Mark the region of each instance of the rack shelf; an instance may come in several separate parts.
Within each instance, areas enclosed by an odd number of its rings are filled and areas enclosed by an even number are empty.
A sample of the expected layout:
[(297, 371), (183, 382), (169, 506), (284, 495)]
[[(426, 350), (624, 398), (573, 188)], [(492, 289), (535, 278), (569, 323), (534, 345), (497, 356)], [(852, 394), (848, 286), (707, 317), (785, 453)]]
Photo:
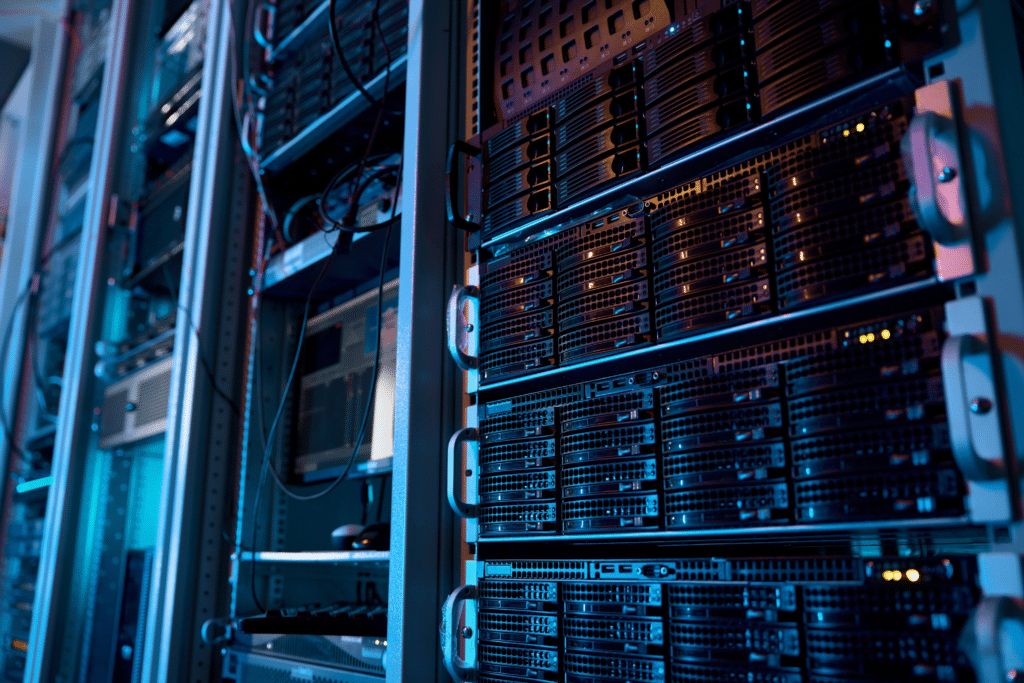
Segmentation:
[[(376, 565), (387, 564), (390, 558), (390, 551), (358, 550), (356, 551), (322, 551), (288, 552), (260, 551), (255, 553), (255, 559), (256, 563), (295, 564), (372, 564)], [(254, 561), (254, 552), (244, 551), (240, 554), (240, 561), (244, 563)], [(239, 555), (232, 556), (237, 560)]]
[(541, 231), (580, 222), (661, 192), (672, 184), (703, 176), (737, 156), (750, 156), (753, 149), (777, 146), (781, 140), (824, 115), (850, 109), (851, 113), (866, 106), (865, 98), (870, 98), (870, 104), (876, 104), (909, 92), (915, 85), (901, 68), (897, 67), (822, 97), (769, 121), (700, 148), (660, 167), (622, 182), (589, 197), (574, 202), (567, 209), (560, 209), (505, 231), (482, 242), (481, 246), (489, 248), (500, 243), (518, 241)]
[(550, 381), (553, 377), (563, 376), (562, 382), (571, 383), (577, 381), (573, 376), (596, 366), (607, 367), (606, 374), (611, 375), (642, 367), (650, 367), (664, 361), (667, 354), (678, 353), (678, 349), (714, 340), (736, 337), (760, 331), (770, 332), (782, 324), (797, 320), (852, 308), (861, 305), (894, 301), (935, 301), (927, 296), (930, 290), (935, 290), (936, 298), (940, 295), (942, 286), (937, 277), (933, 276), (913, 282), (789, 312), (776, 314), (746, 323), (735, 325), (643, 347), (613, 355), (606, 356), (481, 385), (478, 390), (483, 395), (499, 390), (504, 394), (514, 387), (517, 392), (529, 392), (541, 382)]
[[(280, 171), (307, 152), (314, 148), (318, 143), (363, 112), (369, 106), (359, 91), (354, 90), (332, 109), (315, 120), (293, 138), (260, 160), (260, 170), (272, 174)], [(389, 89), (393, 89), (405, 83), (407, 55), (403, 54), (392, 62), (389, 78), (385, 70), (363, 85), (372, 96), (379, 98), (383, 96), (385, 80), (389, 80)]]

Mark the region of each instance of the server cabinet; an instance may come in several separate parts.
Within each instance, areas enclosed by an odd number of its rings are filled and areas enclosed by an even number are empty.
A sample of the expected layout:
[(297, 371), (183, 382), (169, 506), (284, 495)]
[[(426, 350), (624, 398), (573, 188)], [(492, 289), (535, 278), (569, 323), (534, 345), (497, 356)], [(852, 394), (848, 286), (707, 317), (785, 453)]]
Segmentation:
[(449, 155), (449, 220), (466, 231), (470, 263), (448, 303), (448, 339), (452, 356), (465, 372), (470, 404), (448, 447), (447, 489), (450, 506), (462, 519), (473, 560), (442, 611), (442, 652), (455, 681), (716, 681), (1007, 680), (1020, 666), (1015, 630), (1020, 611), (1019, 483), (1020, 361), (1012, 345), (1022, 318), (1014, 117), (1024, 86), (1014, 28), (1022, 17), (1016, 2), (753, 2), (512, 2), (464, 7), (476, 30), (466, 35), (472, 86), (466, 89), (467, 137)]
[(442, 675), (434, 622), (453, 568), (450, 515), (441, 504), (443, 461), (437, 459), (460, 400), (443, 344), (443, 319), (435, 315), (462, 266), (443, 216), (443, 153), (452, 138), (448, 82), (454, 77), (450, 25), (459, 18), (444, 5), (387, 1), (375, 3), (341, 1), (211, 4), (209, 27), (215, 101), (198, 127), (209, 159), (199, 226), (213, 236), (226, 220), (231, 236), (218, 251), (196, 247), (195, 278), (208, 280), (202, 293), (180, 289), (202, 330), (221, 322), (215, 344), (200, 336), (175, 349), (211, 344), (220, 387), (189, 395), (182, 386), (172, 391), (170, 420), (176, 463), (167, 465), (143, 678), (250, 681), (311, 677), (331, 681), (414, 680)]
[[(34, 328), (28, 330), (28, 366), (19, 369), (21, 328), (13, 327), (7, 378), (17, 377), (33, 401), (22, 401), (16, 432), (23, 441), (13, 449), (32, 454), (50, 470), (21, 486), (45, 516), (34, 528), (37, 581), (14, 584), (11, 606), (29, 612), (21, 622), (24, 637), (14, 638), (24, 652), (15, 680), (140, 680), (153, 564), (171, 387), (196, 384), (196, 378), (173, 366), (175, 320), (179, 320), (183, 245), (196, 239), (195, 220), (189, 216), (195, 138), (207, 8), (203, 3), (70, 2), (63, 23), (49, 43), (42, 41), (41, 60), (53, 59), (50, 91), (41, 73), (35, 90), (51, 98), (35, 107), (31, 126), (40, 141), (34, 186), (43, 198), (34, 219), (36, 228), (24, 232), (27, 268), (42, 237), (42, 271), (31, 291)], [(19, 515), (17, 497), (4, 512)], [(4, 280), (13, 286), (18, 277), (8, 270)]]

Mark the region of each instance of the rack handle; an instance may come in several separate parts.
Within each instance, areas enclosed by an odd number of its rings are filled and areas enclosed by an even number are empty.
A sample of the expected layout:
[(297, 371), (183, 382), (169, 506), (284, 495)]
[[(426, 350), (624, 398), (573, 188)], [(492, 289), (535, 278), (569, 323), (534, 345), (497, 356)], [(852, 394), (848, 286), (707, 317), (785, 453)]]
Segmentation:
[(267, 17), (268, 32), (273, 25), (276, 15), (277, 7), (265, 2), (258, 2), (254, 11), (253, 34), (254, 39), (258, 45), (268, 50), (273, 50), (273, 45), (263, 32), (263, 16)]
[(446, 168), (446, 206), (448, 220), (457, 228), (469, 232), (475, 232), (481, 229), (482, 225), (465, 218), (462, 211), (456, 212), (455, 208), (458, 204), (455, 194), (458, 183), (453, 177), (456, 156), (461, 153), (469, 158), (480, 155), (482, 150), (478, 147), (472, 145), (465, 141), (456, 140), (449, 149)]
[[(459, 338), (460, 327), (459, 318), (468, 298), (480, 299), (480, 289), (472, 285), (455, 285), (448, 301), (446, 325), (448, 350), (458, 366), (463, 370), (470, 370), (479, 368), (479, 358), (471, 355), (460, 345)], [(478, 327), (471, 318), (464, 329), (468, 340), (468, 335)]]
[[(1017, 598), (989, 596), (982, 598), (960, 636), (960, 646), (971, 663), (979, 682), (1000, 683), (1014, 679), (1022, 664), (1020, 652), (1014, 647), (1020, 644), (1020, 635), (1024, 628), (1024, 602)], [(1004, 650), (1004, 644), (1015, 648), (1008, 652)]]
[(458, 648), (460, 636), (467, 639), (472, 637), (472, 631), (468, 627), (461, 633), (458, 628), (461, 604), (468, 600), (475, 600), (477, 596), (477, 588), (472, 585), (462, 585), (454, 590), (447, 598), (442, 608), (441, 637), (441, 645), (444, 665), (453, 678), (461, 683), (476, 681), (476, 671), (473, 664), (468, 663), (458, 656)]
[(993, 381), (994, 371), (991, 347), (980, 338), (969, 334), (950, 335), (943, 344), (941, 358), (943, 384), (951, 444), (955, 462), (963, 475), (970, 481), (991, 481), (1006, 476), (1004, 443), (996, 388)]
[[(447, 492), (449, 503), (453, 511), (459, 516), (468, 519), (478, 517), (478, 506), (461, 500), (456, 491), (456, 481), (460, 482), (464, 479), (458, 475), (457, 466), (460, 462), (459, 453), (461, 446), (466, 443), (479, 441), (478, 430), (469, 426), (459, 430), (451, 437), (448, 447), (447, 474)], [(476, 471), (475, 459), (470, 458), (467, 450), (467, 469), (470, 473)]]

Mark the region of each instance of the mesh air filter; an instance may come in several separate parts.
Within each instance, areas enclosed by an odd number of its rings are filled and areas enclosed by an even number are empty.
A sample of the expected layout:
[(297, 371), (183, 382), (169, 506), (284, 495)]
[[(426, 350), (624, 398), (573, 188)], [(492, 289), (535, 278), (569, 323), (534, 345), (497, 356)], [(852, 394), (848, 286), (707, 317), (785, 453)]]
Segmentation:
[(554, 358), (554, 341), (549, 339), (543, 341), (516, 346), (484, 354), (481, 359), (481, 378), (485, 381), (492, 381), (498, 378), (511, 376), (539, 369), (552, 363)]
[(483, 351), (487, 352), (521, 343), (532, 341), (551, 334), (553, 330), (554, 316), (552, 311), (548, 309), (533, 314), (492, 323), (483, 327), (480, 336), (480, 343)]
[(842, 176), (800, 188), (772, 200), (770, 207), (773, 230), (782, 231), (834, 215), (855, 212), (871, 204), (902, 198), (910, 185), (902, 160), (896, 159), (864, 168)]
[(656, 309), (655, 314), (656, 327), (659, 340), (686, 334), (698, 329), (713, 327), (748, 318), (755, 318), (771, 311), (771, 296), (768, 279), (758, 281), (677, 300)]
[(498, 292), (533, 283), (552, 275), (554, 260), (552, 252), (555, 244), (551, 237), (537, 243), (514, 251), (510, 255), (489, 261), (481, 269), (481, 285), (485, 299), (495, 296)]
[(500, 412), (488, 410), (481, 420), (481, 430), (484, 435), (485, 443), (509, 439), (513, 437), (509, 432), (518, 432), (513, 436), (520, 438), (528, 438), (534, 436), (539, 436), (552, 430), (546, 428), (555, 426), (555, 413), (552, 407), (524, 406), (517, 410), (506, 412)]
[(886, 428), (865, 429), (791, 441), (794, 477), (799, 478), (876, 470), (880, 471), (941, 465), (951, 461), (948, 426), (943, 422), (923, 424), (910, 424)]
[(932, 252), (929, 241), (922, 233), (903, 241), (881, 244), (855, 252), (851, 252), (792, 269), (777, 276), (777, 292), (780, 308), (792, 308), (821, 298), (847, 294), (860, 290), (890, 284), (895, 281), (932, 275)]
[(800, 656), (800, 638), (797, 628), (774, 625), (754, 625), (744, 621), (730, 622), (721, 621), (714, 623), (695, 623), (675, 622), (670, 625), (670, 640), (675, 658), (687, 660), (706, 660), (719, 661), (731, 659), (747, 660), (750, 654)]
[(730, 212), (718, 219), (691, 227), (685, 223), (679, 226), (680, 221), (673, 221), (662, 229), (659, 236), (663, 238), (653, 244), (653, 255), (655, 271), (660, 271), (682, 261), (711, 253), (715, 253), (756, 240), (764, 234), (764, 215), (760, 208), (735, 213)]
[(788, 517), (789, 501), (788, 487), (784, 482), (774, 481), (731, 486), (706, 487), (666, 493), (665, 502), (668, 526), (672, 528), (714, 526), (731, 526), (786, 521)]
[(665, 662), (661, 659), (648, 659), (633, 657), (623, 657), (616, 655), (594, 655), (568, 652), (563, 655), (567, 683), (588, 683), (592, 681), (612, 682), (627, 681), (634, 683), (662, 683), (665, 679)]
[(542, 467), (551, 463), (555, 455), (555, 445), (554, 438), (496, 445), (480, 448), (479, 461), (482, 475)]
[(632, 424), (614, 428), (609, 428), (561, 436), (561, 447), (564, 464), (579, 463), (599, 459), (629, 457), (651, 452), (656, 439), (654, 423)]
[(917, 226), (907, 199), (901, 199), (897, 201), (869, 207), (864, 210), (841, 214), (810, 224), (792, 228), (776, 236), (774, 240), (775, 266), (781, 272), (803, 264), (838, 255), (882, 242), (905, 238), (917, 232)]
[(558, 307), (558, 319), (559, 329), (563, 332), (578, 328), (587, 324), (634, 312), (646, 310), (648, 303), (648, 286), (646, 280), (639, 280), (611, 289), (601, 290), (560, 303)]
[(548, 580), (555, 581), (582, 580), (587, 578), (587, 563), (580, 560), (491, 560), (485, 562), (485, 574), (489, 576), (496, 575), (517, 579), (528, 580)]
[(721, 406), (732, 406), (738, 403), (757, 401), (777, 395), (780, 382), (777, 365), (771, 364), (712, 375), (708, 377), (699, 377), (671, 383), (663, 387), (661, 391), (662, 415), (669, 416)]
[(558, 265), (560, 270), (568, 269), (594, 259), (602, 258), (613, 253), (629, 249), (645, 242), (646, 231), (642, 218), (628, 218), (623, 211), (579, 227), (574, 239), (562, 245), (558, 252)]
[(688, 260), (655, 275), (653, 282), (656, 302), (660, 304), (682, 297), (691, 296), (697, 292), (720, 288), (739, 282), (755, 279), (764, 275), (767, 270), (767, 247), (763, 241), (750, 246), (718, 254), (708, 258)]
[(563, 530), (568, 531), (604, 531), (629, 530), (644, 527), (658, 526), (660, 512), (656, 493), (647, 495), (622, 495), (593, 498), (566, 500), (562, 503)]
[(642, 655), (658, 653), (664, 642), (664, 634), (661, 619), (627, 619), (620, 617), (589, 615), (587, 616), (566, 616), (563, 621), (564, 635), (566, 639), (566, 649), (570, 650), (623, 652)]
[(663, 420), (661, 433), (664, 453), (675, 452), (697, 448), (706, 445), (761, 440), (778, 434), (782, 425), (782, 409), (779, 403), (773, 402), (704, 413), (692, 414)]
[(610, 462), (563, 469), (561, 480), (563, 488), (563, 497), (568, 498), (607, 493), (618, 493), (626, 491), (637, 491), (655, 488), (657, 480), (657, 468), (655, 459), (647, 459), (621, 462)]
[(535, 285), (504, 292), (497, 296), (486, 299), (481, 303), (481, 322), (485, 328), (489, 324), (499, 321), (504, 318), (512, 317), (550, 306), (553, 301), (553, 282), (546, 281)]
[(805, 521), (841, 520), (859, 518), (910, 518), (960, 514), (963, 510), (963, 489), (957, 471), (950, 469), (900, 471), (869, 474), (851, 474), (836, 478), (803, 480), (794, 483), (794, 502), (798, 519)]
[(650, 318), (646, 312), (639, 315), (616, 318), (559, 335), (558, 340), (559, 361), (566, 363), (581, 360), (587, 357), (615, 352), (628, 347), (650, 342)]
[(944, 398), (941, 376), (894, 382), (881, 383), (866, 387), (854, 387), (830, 393), (789, 400), (788, 405), (791, 434), (796, 437), (823, 432), (921, 420), (944, 415)]
[(781, 442), (770, 442), (709, 450), (689, 451), (664, 456), (665, 486), (667, 490), (695, 487), (711, 484), (750, 481), (777, 477), (786, 464), (786, 449)]

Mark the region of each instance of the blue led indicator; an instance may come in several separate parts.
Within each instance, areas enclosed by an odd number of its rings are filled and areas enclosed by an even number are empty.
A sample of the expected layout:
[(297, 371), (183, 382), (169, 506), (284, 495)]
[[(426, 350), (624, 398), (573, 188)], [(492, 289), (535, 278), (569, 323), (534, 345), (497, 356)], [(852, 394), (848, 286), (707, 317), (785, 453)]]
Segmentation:
[(885, 48), (887, 48), (887, 49), (892, 47), (892, 41), (887, 39), (884, 44)]

